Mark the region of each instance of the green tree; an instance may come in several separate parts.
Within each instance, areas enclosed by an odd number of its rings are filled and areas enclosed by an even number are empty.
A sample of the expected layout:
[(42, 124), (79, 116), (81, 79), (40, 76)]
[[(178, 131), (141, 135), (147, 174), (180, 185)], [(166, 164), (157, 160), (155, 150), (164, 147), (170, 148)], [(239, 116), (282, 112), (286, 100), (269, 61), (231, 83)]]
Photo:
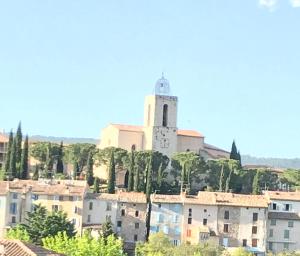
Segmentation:
[(8, 147), (6, 155), (4, 170), (5, 172), (5, 179), (11, 175), (10, 170), (10, 159), (13, 146), (13, 133), (11, 129), (9, 136)]
[(130, 157), (130, 164), (128, 170), (129, 168), (128, 181), (128, 191), (133, 191), (134, 189), (134, 172), (135, 168), (134, 153), (135, 153), (134, 150), (131, 150)]
[(235, 141), (233, 140), (231, 151), (230, 155), (230, 159), (239, 160), (238, 157), (238, 152)]
[[(35, 244), (41, 244), (42, 238), (49, 236), (53, 236), (60, 232), (65, 231), (69, 237), (73, 237), (75, 234), (74, 229), (74, 225), (68, 221), (65, 213), (61, 212), (47, 212), (46, 208), (39, 205), (35, 205), (33, 212), (27, 212), (27, 216), (25, 220), (25, 224), (20, 224), (20, 227), (25, 230), (29, 236), (30, 240)], [(16, 231), (16, 228), (12, 228), (12, 232)]]
[(35, 168), (32, 176), (32, 180), (38, 180), (39, 178), (39, 165), (37, 164), (36, 163)]
[(106, 239), (110, 236), (113, 235), (115, 236), (115, 234), (113, 230), (113, 225), (110, 219), (107, 218), (105, 223), (103, 223), (101, 231), (101, 238), (102, 236), (105, 240)]
[(259, 170), (257, 170), (253, 180), (252, 193), (253, 194), (257, 195), (260, 194), (261, 189), (260, 188), (259, 179), (260, 181), (261, 171)]
[(224, 162), (221, 167), (221, 171), (219, 181), (219, 191), (222, 192), (223, 190), (224, 175)]
[(75, 162), (74, 160), (73, 165), (72, 177), (75, 181), (76, 180), (79, 173), (79, 166), (76, 160)]
[(29, 148), (28, 141), (28, 135), (26, 135), (23, 148), (22, 151), (21, 167), (20, 169), (21, 173), (20, 178), (23, 179), (27, 179), (28, 177), (28, 157), (29, 151), (28, 153)]
[(93, 165), (94, 165), (93, 162), (93, 155), (91, 151), (90, 151), (88, 155), (87, 165), (86, 178), (87, 182), (89, 186), (92, 186), (94, 182)]
[(235, 250), (231, 253), (231, 256), (253, 256), (253, 255), (252, 253), (247, 251), (243, 248), (239, 248)]
[(19, 225), (18, 225), (13, 228), (8, 230), (7, 235), (6, 233), (6, 238), (9, 239), (13, 239), (20, 240), (26, 242), (31, 242), (30, 236), (29, 235), (27, 231), (23, 226)]
[(58, 151), (57, 160), (56, 169), (56, 173), (58, 173), (62, 174), (64, 170), (63, 157), (63, 150), (64, 146), (63, 145), (63, 141), (61, 141), (60, 146)]
[(10, 178), (13, 179), (17, 177), (17, 173), (16, 160), (16, 139), (14, 139), (13, 142), (12, 148), (10, 156), (10, 161), (9, 170)]
[(95, 193), (99, 193), (100, 191), (100, 179), (97, 177), (95, 177), (93, 187), (93, 192)]
[(115, 167), (114, 152), (112, 152), (111, 155), (110, 164), (109, 164), (108, 181), (108, 185), (107, 187), (108, 193), (113, 194), (115, 193), (115, 177), (116, 179), (115, 172)]
[(22, 137), (21, 122), (19, 122), (15, 138), (16, 142), (16, 165), (17, 173), (16, 175), (19, 179), (20, 177), (21, 172), (20, 170), (21, 166), (22, 150)]
[(149, 162), (147, 166), (147, 172), (146, 187), (146, 191), (145, 191), (146, 193), (147, 201), (150, 202), (150, 196), (152, 192), (152, 174), (153, 162), (152, 155), (149, 160)]

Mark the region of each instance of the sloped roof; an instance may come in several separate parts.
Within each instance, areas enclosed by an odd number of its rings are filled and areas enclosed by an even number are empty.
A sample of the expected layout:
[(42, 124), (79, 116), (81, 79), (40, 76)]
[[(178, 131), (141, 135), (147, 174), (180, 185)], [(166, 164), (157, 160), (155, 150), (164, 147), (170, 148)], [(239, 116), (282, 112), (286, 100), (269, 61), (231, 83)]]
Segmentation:
[(118, 192), (114, 194), (104, 193), (100, 193), (96, 194), (92, 193), (88, 193), (86, 196), (86, 199), (105, 200), (106, 201), (115, 201), (133, 203), (146, 203), (147, 201), (146, 196), (144, 193), (140, 192), (132, 192), (116, 191)]
[[(19, 241), (20, 240), (12, 240), (0, 239), (0, 243), (4, 248), (5, 255), (10, 256), (61, 256), (64, 254), (59, 254), (55, 252), (48, 250), (44, 249), (43, 247)], [(0, 253), (2, 256), (1, 252)]]
[(2, 133), (0, 133), (0, 142), (8, 142), (9, 140), (8, 136)]
[(275, 191), (268, 191), (266, 192), (265, 193), (266, 197), (267, 197), (271, 200), (278, 200), (295, 201), (300, 201), (300, 192), (293, 192)]
[[(126, 124), (109, 124), (111, 125), (119, 130), (125, 131), (136, 132), (143, 132), (143, 126), (130, 125)], [(197, 131), (193, 130), (180, 130), (180, 128), (177, 132), (178, 135), (181, 136), (199, 137), (204, 137), (202, 134)]]

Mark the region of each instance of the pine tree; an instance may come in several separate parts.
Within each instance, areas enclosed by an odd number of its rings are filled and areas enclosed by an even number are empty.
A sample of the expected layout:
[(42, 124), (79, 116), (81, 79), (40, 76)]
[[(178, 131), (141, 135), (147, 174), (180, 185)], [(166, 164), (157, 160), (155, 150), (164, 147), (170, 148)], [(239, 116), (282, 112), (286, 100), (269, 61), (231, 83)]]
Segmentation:
[(93, 188), (93, 192), (95, 193), (99, 193), (100, 191), (100, 180), (97, 176), (94, 180)]
[(260, 176), (260, 172), (261, 171), (257, 170), (253, 180), (252, 187), (252, 194), (256, 195), (260, 194), (260, 189), (259, 182)]
[(90, 151), (88, 155), (87, 164), (87, 166), (86, 179), (89, 186), (92, 186), (94, 182), (93, 167), (93, 155), (91, 151)]
[(147, 167), (147, 176), (146, 183), (147, 181), (146, 188), (146, 195), (148, 203), (150, 201), (150, 197), (152, 190), (152, 176), (153, 170), (152, 172), (153, 167), (153, 163), (152, 154), (151, 154)]
[(39, 178), (39, 167), (37, 163), (35, 166), (35, 169), (32, 176), (32, 180), (38, 180)]
[(15, 178), (17, 177), (16, 160), (16, 139), (14, 139), (13, 142), (12, 148), (10, 156), (10, 160), (9, 171), (10, 178), (14, 179)]
[(130, 164), (129, 168), (128, 181), (128, 191), (133, 191), (134, 187), (134, 165), (135, 167), (134, 158), (134, 150), (132, 150), (130, 156)]
[(13, 133), (14, 132), (10, 131), (8, 145), (8, 147), (5, 160), (5, 165), (4, 169), (5, 173), (5, 179), (10, 176), (10, 161), (11, 153), (13, 145)]
[(16, 161), (17, 177), (20, 178), (21, 172), (21, 167), (22, 149), (22, 137), (21, 122), (19, 122), (19, 123), (16, 134), (15, 138), (16, 142)]
[(62, 174), (64, 170), (63, 159), (63, 142), (62, 140), (59, 148), (57, 162), (56, 169), (56, 173), (60, 173)]
[(28, 175), (28, 136), (26, 135), (22, 152), (21, 164), (21, 168), (20, 169), (21, 173), (20, 178), (23, 179), (27, 179)]
[(74, 161), (73, 164), (73, 171), (72, 176), (75, 181), (77, 178), (77, 176), (79, 171), (79, 167), (77, 161)]
[(108, 180), (108, 185), (107, 187), (108, 193), (113, 194), (115, 193), (115, 168), (114, 151), (113, 153), (112, 151), (111, 156), (109, 167)]

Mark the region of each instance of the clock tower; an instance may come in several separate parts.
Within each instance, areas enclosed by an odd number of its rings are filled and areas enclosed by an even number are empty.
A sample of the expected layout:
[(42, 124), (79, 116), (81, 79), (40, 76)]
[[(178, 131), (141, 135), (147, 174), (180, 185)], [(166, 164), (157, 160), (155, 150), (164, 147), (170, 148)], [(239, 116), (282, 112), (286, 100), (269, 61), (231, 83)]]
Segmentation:
[(170, 89), (169, 81), (162, 76), (156, 83), (155, 88), (155, 94), (153, 95), (146, 96), (144, 110), (144, 140), (143, 142), (145, 150), (151, 150), (158, 151), (166, 155), (170, 158), (173, 153), (177, 151), (177, 108), (178, 100), (176, 96), (171, 96)]

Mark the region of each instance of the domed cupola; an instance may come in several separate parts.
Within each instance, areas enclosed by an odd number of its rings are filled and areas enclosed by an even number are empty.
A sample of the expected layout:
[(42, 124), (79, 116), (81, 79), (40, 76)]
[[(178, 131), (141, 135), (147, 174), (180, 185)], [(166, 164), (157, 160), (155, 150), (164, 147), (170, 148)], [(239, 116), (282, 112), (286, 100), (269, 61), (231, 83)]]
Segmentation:
[(161, 78), (157, 80), (155, 87), (155, 94), (158, 95), (170, 95), (170, 87), (169, 82), (168, 80), (164, 78), (164, 74), (162, 72), (162, 76)]

